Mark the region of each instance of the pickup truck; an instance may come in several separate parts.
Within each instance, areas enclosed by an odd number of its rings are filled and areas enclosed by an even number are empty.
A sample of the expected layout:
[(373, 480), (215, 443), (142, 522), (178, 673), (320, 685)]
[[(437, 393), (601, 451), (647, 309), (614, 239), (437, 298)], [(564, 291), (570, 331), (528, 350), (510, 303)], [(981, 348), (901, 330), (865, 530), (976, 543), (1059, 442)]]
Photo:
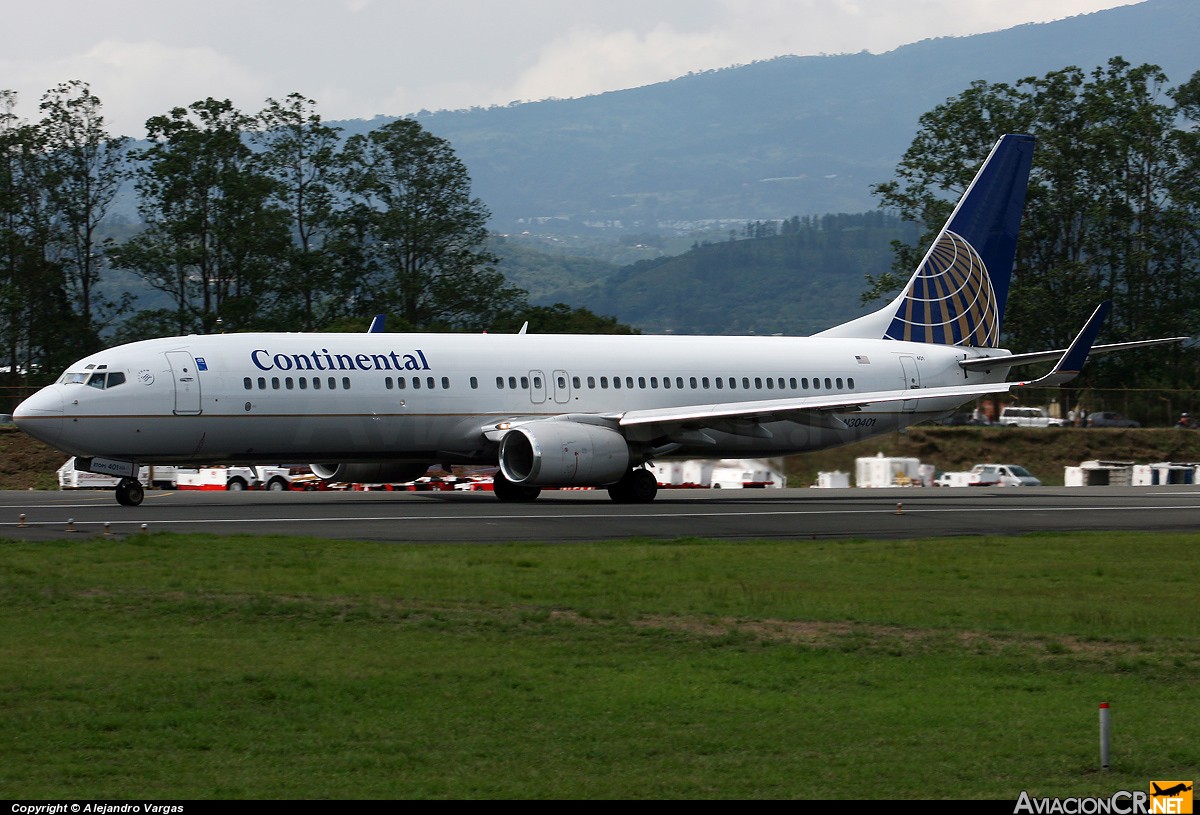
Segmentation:
[(1041, 482), (1027, 470), (1019, 465), (1003, 464), (979, 464), (972, 468), (969, 486), (1041, 486)]
[(1066, 424), (1063, 419), (1050, 416), (1045, 409), (1034, 407), (1014, 407), (1005, 407), (1001, 412), (998, 422), (1001, 426), (1020, 427), (1062, 427)]
[(1041, 482), (1024, 468), (1018, 465), (1004, 464), (978, 464), (968, 472), (947, 472), (940, 474), (934, 482), (935, 487), (986, 486), (1040, 486)]

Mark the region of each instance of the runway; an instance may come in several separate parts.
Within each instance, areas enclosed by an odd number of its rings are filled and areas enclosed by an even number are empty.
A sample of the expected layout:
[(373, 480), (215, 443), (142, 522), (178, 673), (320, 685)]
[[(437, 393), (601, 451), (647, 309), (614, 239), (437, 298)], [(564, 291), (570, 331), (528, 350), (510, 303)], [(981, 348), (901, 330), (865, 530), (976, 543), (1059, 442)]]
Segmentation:
[(725, 491), (665, 489), (651, 505), (613, 504), (604, 491), (545, 491), (535, 503), (503, 504), (487, 492), (244, 492), (148, 491), (141, 507), (119, 507), (110, 491), (0, 492), (0, 539), (38, 541), (131, 535), (164, 531), (228, 535), (303, 535), (334, 539), (435, 543), (488, 543), (512, 541), (579, 542), (632, 538), (799, 539), (863, 538), (891, 539), (954, 535), (1013, 535), (1031, 532), (1089, 530), (1200, 531), (1200, 486), (1181, 485), (1160, 487), (809, 489)]

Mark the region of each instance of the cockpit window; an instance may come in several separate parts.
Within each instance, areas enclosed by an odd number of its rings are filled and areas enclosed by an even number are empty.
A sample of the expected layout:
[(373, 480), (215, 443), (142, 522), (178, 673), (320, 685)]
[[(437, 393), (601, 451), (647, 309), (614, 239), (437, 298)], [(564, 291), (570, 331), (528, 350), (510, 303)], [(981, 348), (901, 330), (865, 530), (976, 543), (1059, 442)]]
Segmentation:
[(93, 373), (89, 371), (79, 372), (72, 372), (68, 371), (60, 377), (57, 384), (84, 384), (99, 389), (111, 388), (124, 383), (127, 376), (122, 372), (110, 372), (106, 373), (102, 371)]

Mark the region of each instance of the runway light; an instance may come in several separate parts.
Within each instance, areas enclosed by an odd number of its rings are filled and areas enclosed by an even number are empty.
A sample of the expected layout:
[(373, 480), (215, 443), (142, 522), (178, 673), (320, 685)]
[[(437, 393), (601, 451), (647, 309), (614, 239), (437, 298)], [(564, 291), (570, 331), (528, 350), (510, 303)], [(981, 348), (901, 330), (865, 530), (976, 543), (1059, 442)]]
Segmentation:
[(18, 523), (19, 528), (24, 528), (27, 526), (26, 521), (26, 516), (23, 512), (19, 516), (19, 525)]
[(141, 531), (144, 533), (148, 533), (148, 524), (144, 523), (141, 526)]
[(103, 525), (103, 536), (110, 536), (110, 523), (106, 521)]
[(897, 502), (896, 508), (896, 512), (895, 514), (899, 515), (903, 515), (902, 502)]
[(70, 518), (67, 522), (66, 532), (75, 532), (76, 530), (74, 526), (74, 519)]

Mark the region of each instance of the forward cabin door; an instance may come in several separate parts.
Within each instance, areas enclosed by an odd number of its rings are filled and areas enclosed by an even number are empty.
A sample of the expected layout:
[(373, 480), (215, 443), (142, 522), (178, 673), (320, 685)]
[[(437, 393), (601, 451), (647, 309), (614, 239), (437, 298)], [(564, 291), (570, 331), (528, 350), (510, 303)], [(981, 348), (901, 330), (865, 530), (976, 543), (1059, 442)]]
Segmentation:
[(165, 353), (172, 372), (175, 391), (175, 403), (174, 414), (179, 415), (195, 415), (201, 413), (201, 388), (196, 361), (189, 351), (170, 351)]

